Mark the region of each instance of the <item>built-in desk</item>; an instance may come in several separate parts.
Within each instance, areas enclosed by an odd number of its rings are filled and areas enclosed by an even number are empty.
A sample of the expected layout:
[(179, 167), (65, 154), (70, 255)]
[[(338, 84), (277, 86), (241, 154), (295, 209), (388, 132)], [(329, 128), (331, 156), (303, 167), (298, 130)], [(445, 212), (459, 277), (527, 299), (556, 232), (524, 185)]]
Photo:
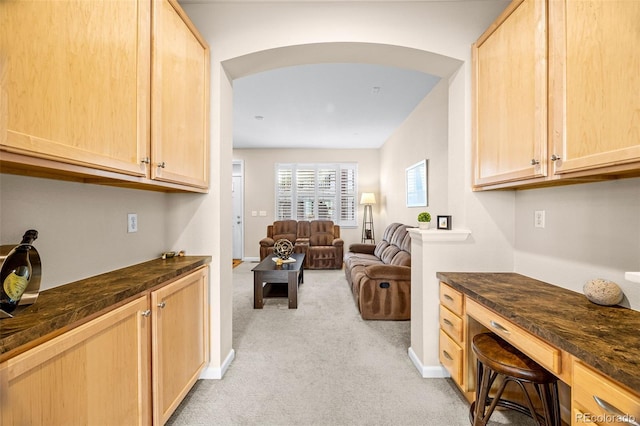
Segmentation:
[(582, 294), (514, 273), (460, 273), (438, 272), (437, 276), (441, 283), (440, 294), (440, 359), (468, 399), (472, 399), (475, 388), (472, 353), (469, 343), (474, 335), (488, 329), (510, 342), (557, 376), (570, 390), (571, 408), (566, 407), (564, 419), (572, 424), (626, 424), (621, 420), (640, 422), (640, 312), (621, 307), (607, 307), (593, 304)]

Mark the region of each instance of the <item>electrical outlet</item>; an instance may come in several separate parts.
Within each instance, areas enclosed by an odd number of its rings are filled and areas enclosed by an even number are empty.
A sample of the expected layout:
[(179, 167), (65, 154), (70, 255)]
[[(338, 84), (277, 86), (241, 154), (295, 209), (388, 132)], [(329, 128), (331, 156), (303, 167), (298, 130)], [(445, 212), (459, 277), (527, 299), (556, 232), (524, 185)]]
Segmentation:
[(137, 214), (133, 213), (129, 213), (127, 216), (127, 232), (130, 233), (134, 233), (138, 231), (138, 221)]
[(537, 228), (545, 228), (545, 211), (543, 210), (539, 210), (534, 212), (534, 226)]

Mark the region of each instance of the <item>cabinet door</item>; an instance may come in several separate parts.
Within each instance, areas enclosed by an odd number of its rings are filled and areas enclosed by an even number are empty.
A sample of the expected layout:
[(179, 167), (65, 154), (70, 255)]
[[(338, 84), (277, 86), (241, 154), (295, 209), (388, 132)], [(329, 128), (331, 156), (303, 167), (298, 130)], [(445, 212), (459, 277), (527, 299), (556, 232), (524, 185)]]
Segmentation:
[(151, 178), (159, 180), (204, 188), (208, 187), (209, 149), (208, 129), (209, 75), (209, 48), (175, 0), (153, 0), (153, 21), (152, 108), (152, 159)]
[(0, 20), (0, 102), (2, 106), (0, 149), (39, 158), (138, 176), (146, 176), (146, 166), (140, 162), (149, 154), (150, 5), (148, 1), (65, 0), (61, 1), (2, 1)]
[(97, 425), (149, 425), (151, 413), (149, 395), (149, 320), (141, 314), (148, 308), (148, 298), (142, 297), (119, 308), (34, 348), (7, 361), (0, 366), (1, 403), (2, 409), (0, 416), (2, 425), (70, 425), (74, 424)]
[(551, 42), (552, 54), (550, 58), (553, 72), (550, 82), (552, 91), (553, 153), (561, 158), (555, 162), (554, 172), (560, 174), (609, 166), (619, 166), (640, 161), (640, 38), (637, 25), (640, 21), (640, 2), (620, 0), (563, 0), (550, 2), (550, 27), (553, 31)]
[(514, 1), (473, 46), (474, 88), (474, 186), (480, 186), (546, 176), (547, 116), (546, 10), (544, 0)]
[(151, 293), (152, 307), (152, 359), (153, 367), (152, 376), (153, 390), (154, 424), (164, 424), (191, 388), (208, 362), (209, 346), (208, 268), (206, 267)]

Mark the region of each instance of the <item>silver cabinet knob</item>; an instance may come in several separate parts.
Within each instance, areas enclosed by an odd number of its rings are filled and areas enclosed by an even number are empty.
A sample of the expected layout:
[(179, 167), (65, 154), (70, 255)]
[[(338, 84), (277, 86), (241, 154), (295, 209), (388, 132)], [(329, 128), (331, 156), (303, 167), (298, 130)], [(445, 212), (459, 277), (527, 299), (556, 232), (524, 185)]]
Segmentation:
[(166, 305), (166, 304), (163, 300), (161, 303), (157, 304), (157, 307), (161, 308), (161, 309), (165, 307)]
[(556, 155), (557, 154), (553, 154), (551, 157), (552, 162), (553, 161), (557, 161), (561, 159), (561, 157)]
[(531, 165), (534, 166), (540, 164), (540, 162), (538, 160), (534, 159), (533, 158), (530, 162)]
[(164, 161), (160, 163), (159, 162), (157, 166), (160, 168), (164, 168), (166, 167), (166, 163)]
[(141, 313), (141, 315), (144, 317), (149, 317), (151, 314), (151, 310), (146, 310)]
[(146, 157), (140, 161), (142, 162), (140, 163), (145, 164), (150, 164), (150, 158), (148, 157)]

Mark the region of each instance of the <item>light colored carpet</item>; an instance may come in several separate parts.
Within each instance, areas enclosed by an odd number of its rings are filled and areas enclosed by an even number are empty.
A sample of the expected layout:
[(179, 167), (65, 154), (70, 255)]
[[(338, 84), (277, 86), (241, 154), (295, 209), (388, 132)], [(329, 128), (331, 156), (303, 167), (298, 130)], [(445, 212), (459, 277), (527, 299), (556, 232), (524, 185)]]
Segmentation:
[[(363, 321), (359, 315), (342, 271), (304, 271), (305, 282), (299, 287), (298, 310), (289, 310), (287, 299), (266, 299), (264, 309), (253, 310), (253, 278), (251, 270), (257, 264), (244, 262), (233, 270), (234, 299), (233, 304), (233, 345), (237, 356), (222, 380), (199, 380), (169, 421), (168, 425), (402, 425), (469, 425), (467, 403), (449, 379), (422, 379), (406, 353), (410, 343), (410, 321)], [(522, 424), (528, 420), (511, 413), (495, 413), (492, 424)]]

